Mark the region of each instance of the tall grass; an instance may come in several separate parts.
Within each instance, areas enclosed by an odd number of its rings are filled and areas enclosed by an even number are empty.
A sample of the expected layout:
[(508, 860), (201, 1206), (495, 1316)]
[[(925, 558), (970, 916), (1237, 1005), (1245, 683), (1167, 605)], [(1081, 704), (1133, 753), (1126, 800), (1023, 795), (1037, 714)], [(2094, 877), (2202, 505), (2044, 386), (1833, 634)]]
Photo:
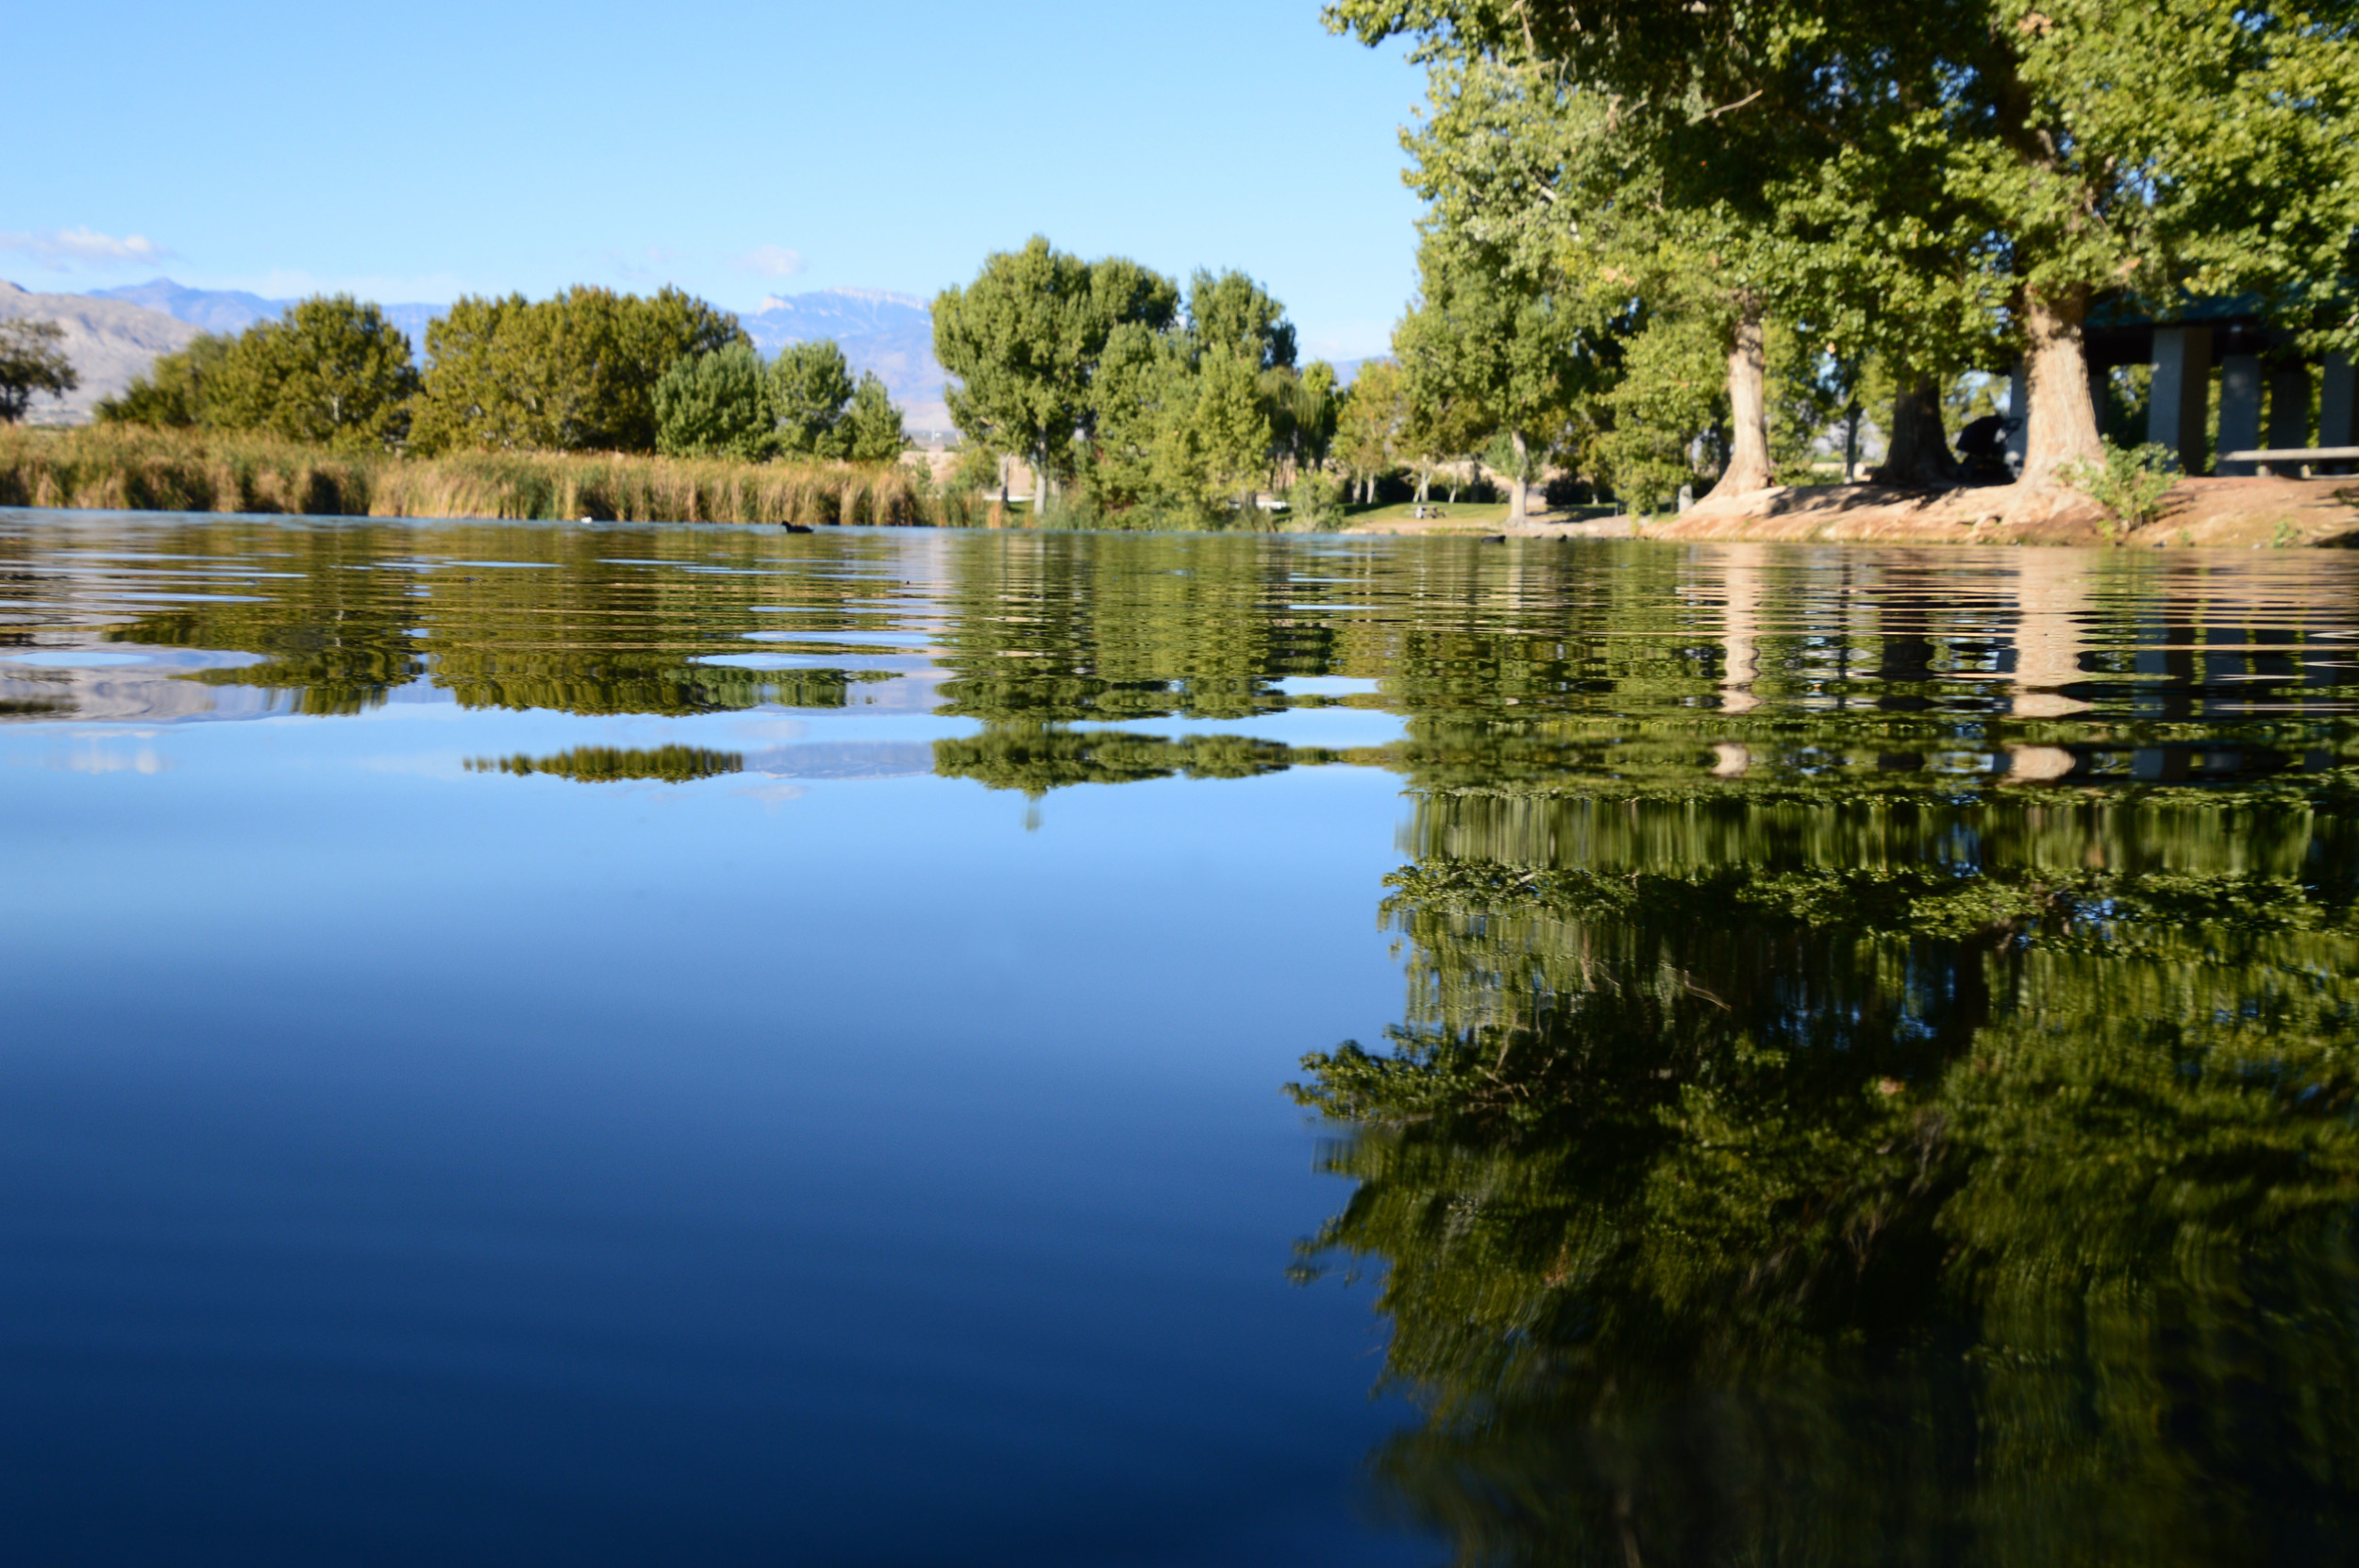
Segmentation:
[(910, 525), (958, 521), (907, 467), (829, 463), (747, 463), (726, 459), (681, 459), (615, 454), (466, 453), (429, 458), (332, 451), (263, 437), (104, 425), (60, 431), (0, 426), (0, 505), (88, 509), (346, 515), (828, 525)]

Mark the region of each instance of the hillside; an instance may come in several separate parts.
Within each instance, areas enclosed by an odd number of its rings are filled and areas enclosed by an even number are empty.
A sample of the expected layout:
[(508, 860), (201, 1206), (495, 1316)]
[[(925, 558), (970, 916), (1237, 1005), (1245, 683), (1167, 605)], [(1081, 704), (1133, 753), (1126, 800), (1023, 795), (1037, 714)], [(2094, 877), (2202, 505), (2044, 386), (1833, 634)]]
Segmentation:
[(74, 294), (38, 294), (0, 280), (0, 318), (29, 317), (58, 322), (65, 329), (64, 349), (81, 375), (81, 386), (61, 404), (47, 398), (37, 399), (26, 416), (29, 424), (70, 424), (86, 422), (98, 399), (120, 392), (159, 355), (181, 348), (196, 336), (201, 328), (163, 311), (125, 300)]

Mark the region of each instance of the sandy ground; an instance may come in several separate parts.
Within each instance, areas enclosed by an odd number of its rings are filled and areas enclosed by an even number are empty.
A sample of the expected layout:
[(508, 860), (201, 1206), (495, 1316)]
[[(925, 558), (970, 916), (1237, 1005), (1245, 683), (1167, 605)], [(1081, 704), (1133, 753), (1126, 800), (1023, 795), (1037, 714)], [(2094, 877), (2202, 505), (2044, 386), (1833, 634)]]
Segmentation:
[[(2014, 485), (1925, 493), (1864, 485), (1771, 489), (1700, 503), (1686, 513), (1648, 519), (1553, 520), (1544, 513), (1520, 525), (1390, 521), (1346, 530), (1355, 532), (1829, 542), (2092, 545), (2109, 542), (2109, 515), (2086, 497), (2068, 490), (2027, 491)], [(2162, 519), (2116, 541), (2128, 547), (2359, 547), (2359, 476), (2316, 478), (2238, 477), (2181, 479), (2166, 498)]]

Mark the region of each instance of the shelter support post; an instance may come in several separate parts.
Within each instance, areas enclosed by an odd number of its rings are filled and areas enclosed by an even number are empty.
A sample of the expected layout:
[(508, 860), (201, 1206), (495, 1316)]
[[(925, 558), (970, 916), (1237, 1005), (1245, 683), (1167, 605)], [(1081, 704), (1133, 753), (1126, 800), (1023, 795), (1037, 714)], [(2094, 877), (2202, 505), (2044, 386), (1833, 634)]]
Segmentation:
[(2297, 362), (2274, 367), (2268, 373), (2267, 448), (2298, 448), (2310, 446), (2310, 373), (2308, 365)]
[(2213, 330), (2207, 326), (2159, 327), (2154, 331), (2153, 368), (2147, 441), (2166, 446), (2177, 455), (2183, 473), (2201, 473), (2204, 464)]
[[(2257, 354), (2231, 354), (2221, 359), (2218, 452), (2249, 451), (2260, 446), (2262, 370)], [(2250, 463), (2223, 464), (2217, 465), (2220, 473), (2249, 474), (2254, 470)]]
[(2005, 441), (2005, 450), (2009, 469), (2019, 475), (2027, 459), (2030, 420), (2028, 362), (2019, 357), (2012, 367), (2009, 389), (2008, 425)]
[(2347, 355), (2330, 355), (2325, 361), (2320, 391), (2318, 444), (2323, 447), (2345, 446), (2359, 444), (2354, 439), (2354, 411), (2359, 406), (2359, 387), (2352, 359)]

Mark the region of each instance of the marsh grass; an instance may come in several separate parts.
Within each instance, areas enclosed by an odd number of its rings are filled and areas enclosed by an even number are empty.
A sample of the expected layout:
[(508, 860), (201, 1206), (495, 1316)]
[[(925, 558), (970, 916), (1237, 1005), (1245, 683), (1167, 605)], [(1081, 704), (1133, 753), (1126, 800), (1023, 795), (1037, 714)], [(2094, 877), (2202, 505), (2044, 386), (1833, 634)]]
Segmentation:
[(0, 505), (83, 509), (343, 515), (828, 525), (908, 525), (955, 521), (935, 515), (945, 506), (902, 465), (867, 466), (832, 462), (755, 464), (723, 459), (693, 459), (616, 454), (467, 453), (432, 458), (334, 452), (263, 437), (103, 425), (62, 431), (0, 427)]

